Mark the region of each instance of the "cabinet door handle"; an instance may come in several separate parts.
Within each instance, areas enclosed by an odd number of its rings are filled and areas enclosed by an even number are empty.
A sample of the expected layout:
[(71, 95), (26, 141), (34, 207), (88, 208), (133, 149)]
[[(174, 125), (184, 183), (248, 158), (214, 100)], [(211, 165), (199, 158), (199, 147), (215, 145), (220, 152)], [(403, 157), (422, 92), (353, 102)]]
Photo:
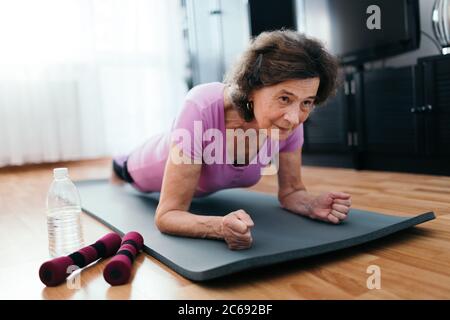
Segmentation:
[(353, 137), (352, 136), (352, 132), (348, 132), (348, 137), (347, 135), (348, 141), (348, 146), (352, 146), (352, 141)]
[(216, 10), (212, 10), (210, 11), (210, 15), (218, 15), (222, 13), (222, 11), (218, 9)]
[(411, 113), (416, 113), (431, 112), (433, 109), (432, 105), (428, 105), (430, 104), (416, 108), (414, 107), (410, 109)]
[(344, 84), (344, 91), (345, 95), (349, 95), (350, 92), (349, 87), (348, 81), (345, 81)]
[(357, 132), (353, 132), (353, 140), (354, 146), (358, 146), (358, 134)]
[(356, 91), (356, 86), (355, 81), (353, 78), (350, 83), (350, 93), (353, 95), (355, 95)]

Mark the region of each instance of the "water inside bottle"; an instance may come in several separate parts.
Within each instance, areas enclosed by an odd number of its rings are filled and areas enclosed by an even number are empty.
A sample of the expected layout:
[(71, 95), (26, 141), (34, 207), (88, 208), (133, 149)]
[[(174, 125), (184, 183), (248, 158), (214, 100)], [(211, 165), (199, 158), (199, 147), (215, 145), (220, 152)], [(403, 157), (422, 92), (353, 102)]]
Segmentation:
[(67, 207), (59, 208), (56, 210), (51, 210), (47, 212), (47, 218), (49, 242), (49, 252), (52, 257), (67, 255), (79, 249), (84, 246), (83, 239), (83, 233), (81, 229), (81, 208), (77, 205), (72, 207)]

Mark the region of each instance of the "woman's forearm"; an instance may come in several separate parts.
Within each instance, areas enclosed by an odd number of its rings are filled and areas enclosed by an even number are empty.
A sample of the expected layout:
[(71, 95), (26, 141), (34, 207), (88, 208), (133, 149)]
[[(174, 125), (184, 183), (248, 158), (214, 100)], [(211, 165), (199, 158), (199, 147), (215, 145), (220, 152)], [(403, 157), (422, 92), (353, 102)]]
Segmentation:
[(222, 222), (223, 217), (219, 216), (212, 216), (193, 214), (186, 211), (176, 210), (172, 210), (159, 215), (157, 215), (156, 224), (159, 230), (164, 233), (181, 236), (200, 238), (223, 239)]
[(286, 195), (280, 199), (280, 205), (284, 208), (294, 213), (303, 215), (308, 216), (312, 213), (311, 203), (314, 196), (310, 194), (304, 189), (300, 189), (290, 193)]

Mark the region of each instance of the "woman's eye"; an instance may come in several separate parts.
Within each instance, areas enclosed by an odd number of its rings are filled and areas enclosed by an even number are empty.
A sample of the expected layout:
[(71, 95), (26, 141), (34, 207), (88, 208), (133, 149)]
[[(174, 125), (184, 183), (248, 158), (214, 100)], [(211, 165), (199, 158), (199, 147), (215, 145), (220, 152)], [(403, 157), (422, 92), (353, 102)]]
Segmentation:
[(314, 106), (313, 101), (309, 100), (308, 101), (304, 101), (303, 103), (303, 107), (308, 108), (308, 110), (313, 110), (311, 109), (315, 107)]
[(278, 99), (285, 104), (289, 103), (290, 101), (289, 97), (285, 96), (282, 96)]

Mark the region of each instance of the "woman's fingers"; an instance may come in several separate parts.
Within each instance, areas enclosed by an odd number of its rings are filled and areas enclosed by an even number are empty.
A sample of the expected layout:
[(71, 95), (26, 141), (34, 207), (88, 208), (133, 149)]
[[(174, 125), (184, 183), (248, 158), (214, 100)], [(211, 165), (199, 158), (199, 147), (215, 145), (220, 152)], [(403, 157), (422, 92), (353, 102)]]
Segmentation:
[[(349, 206), (348, 206), (341, 204), (333, 203), (332, 208), (331, 215), (335, 216), (337, 218), (341, 221), (346, 219), (350, 209)], [(342, 201), (344, 201), (343, 199)]]
[(254, 223), (249, 215), (243, 210), (239, 210), (236, 212), (236, 216), (242, 221), (249, 227), (253, 227), (254, 225)]
[(224, 236), (227, 240), (228, 242), (232, 242), (247, 243), (252, 241), (252, 238), (250, 230), (245, 231), (247, 232), (242, 232), (236, 231), (233, 229), (229, 227), (227, 227), (224, 231)]
[(224, 223), (226, 227), (238, 233), (243, 234), (247, 231), (248, 228), (246, 223), (245, 223), (236, 216), (235, 217), (231, 217), (227, 219), (226, 220)]
[(343, 192), (330, 192), (331, 197), (334, 199), (350, 199), (351, 195)]
[(349, 210), (349, 207), (344, 205), (338, 204), (333, 204), (332, 207), (332, 209), (336, 211), (344, 214), (348, 214)]
[(230, 242), (238, 244), (243, 244), (241, 245), (247, 244), (252, 242), (253, 240), (251, 236), (252, 235), (247, 235), (249, 236), (233, 237), (230, 240)]
[(230, 241), (230, 245), (231, 244), (234, 246), (244, 246), (248, 247), (252, 244), (252, 240), (251, 238), (247, 241), (237, 241), (239, 240)]
[(247, 234), (239, 236), (235, 236), (231, 238), (228, 239), (227, 243), (229, 248), (237, 250), (241, 249), (245, 249), (251, 247), (253, 240), (250, 233), (248, 232)]
[[(331, 208), (322, 211), (325, 211), (323, 215), (317, 214), (312, 215), (311, 218), (314, 218), (329, 222), (336, 224), (346, 219), (348, 214), (350, 210), (351, 202), (351, 195), (343, 192), (329, 192), (328, 194), (331, 199), (331, 203), (327, 204), (327, 206), (331, 204)], [(331, 209), (331, 211), (327, 210)]]
[(350, 207), (352, 203), (351, 197), (350, 199), (334, 199), (333, 202), (335, 204), (339, 204), (344, 205), (348, 207)]
[(331, 222), (336, 224), (340, 222), (340, 221), (335, 215), (331, 214), (330, 213), (327, 217), (327, 219)]
[(335, 210), (332, 210), (331, 213), (331, 215), (335, 216), (335, 217), (341, 221), (341, 220), (345, 220), (347, 217), (347, 215), (342, 213)]
[(231, 229), (229, 231), (229, 236), (236, 240), (241, 241), (248, 241), (251, 239), (251, 235), (250, 231), (244, 232), (246, 233), (240, 233), (235, 231)]
[(228, 245), (229, 249), (232, 250), (241, 250), (248, 249), (252, 246), (250, 245), (243, 246), (241, 245)]
[(230, 249), (235, 250), (247, 249), (247, 248), (251, 247), (253, 240), (251, 234), (251, 228), (254, 224), (249, 215), (243, 210), (238, 210), (229, 214), (223, 218), (223, 233), (224, 239)]

